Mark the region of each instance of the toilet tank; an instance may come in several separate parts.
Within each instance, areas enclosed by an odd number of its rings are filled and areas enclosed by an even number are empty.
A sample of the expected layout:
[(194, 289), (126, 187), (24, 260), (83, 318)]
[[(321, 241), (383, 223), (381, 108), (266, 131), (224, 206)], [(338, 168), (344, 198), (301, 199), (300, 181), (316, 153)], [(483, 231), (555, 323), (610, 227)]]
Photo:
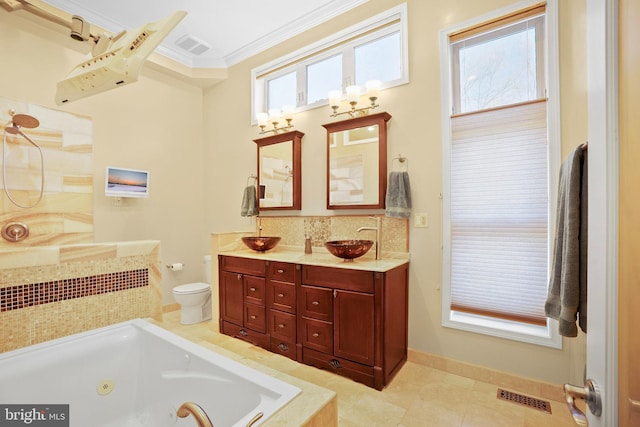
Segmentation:
[(204, 258), (205, 279), (206, 283), (212, 284), (211, 277), (212, 272), (211, 269), (211, 262), (212, 258), (211, 255), (205, 255)]

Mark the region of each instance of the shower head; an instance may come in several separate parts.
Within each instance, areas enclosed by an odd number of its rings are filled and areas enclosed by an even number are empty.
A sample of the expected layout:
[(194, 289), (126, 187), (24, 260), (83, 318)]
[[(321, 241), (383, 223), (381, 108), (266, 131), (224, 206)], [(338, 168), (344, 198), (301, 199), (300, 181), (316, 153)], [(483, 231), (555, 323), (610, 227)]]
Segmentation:
[(23, 127), (24, 128), (34, 128), (38, 127), (40, 123), (35, 117), (25, 114), (12, 114), (12, 123), (13, 127), (19, 128)]

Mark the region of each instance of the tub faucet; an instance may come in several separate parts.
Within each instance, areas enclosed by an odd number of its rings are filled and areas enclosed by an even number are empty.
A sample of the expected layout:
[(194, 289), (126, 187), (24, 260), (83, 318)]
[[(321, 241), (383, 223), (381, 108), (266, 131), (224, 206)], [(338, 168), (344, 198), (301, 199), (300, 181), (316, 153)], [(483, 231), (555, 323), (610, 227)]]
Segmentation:
[(193, 402), (185, 402), (180, 406), (176, 412), (177, 416), (181, 418), (184, 418), (192, 414), (195, 419), (199, 427), (214, 427), (213, 424), (206, 413), (201, 406)]
[(376, 230), (375, 245), (376, 247), (375, 252), (376, 254), (375, 259), (380, 261), (381, 257), (380, 243), (381, 237), (380, 239), (381, 231), (381, 217), (368, 217), (376, 220), (376, 227), (365, 226), (361, 227), (356, 230), (358, 232), (365, 230)]

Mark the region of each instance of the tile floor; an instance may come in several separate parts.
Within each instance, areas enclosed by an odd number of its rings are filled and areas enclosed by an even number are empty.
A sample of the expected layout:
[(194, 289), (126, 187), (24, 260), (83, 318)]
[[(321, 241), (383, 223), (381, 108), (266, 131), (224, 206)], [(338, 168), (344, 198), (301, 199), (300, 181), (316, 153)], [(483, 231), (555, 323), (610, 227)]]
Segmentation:
[(566, 427), (575, 426), (564, 403), (551, 401), (552, 416), (540, 411), (496, 399), (498, 385), (478, 381), (411, 362), (407, 362), (388, 386), (380, 392), (329, 372), (303, 365), (249, 344), (214, 332), (209, 323), (185, 326), (179, 323), (179, 310), (163, 314), (163, 321), (157, 324), (194, 342), (207, 341), (234, 353), (251, 359), (287, 374), (335, 391), (338, 395), (339, 427), (361, 426), (446, 427)]

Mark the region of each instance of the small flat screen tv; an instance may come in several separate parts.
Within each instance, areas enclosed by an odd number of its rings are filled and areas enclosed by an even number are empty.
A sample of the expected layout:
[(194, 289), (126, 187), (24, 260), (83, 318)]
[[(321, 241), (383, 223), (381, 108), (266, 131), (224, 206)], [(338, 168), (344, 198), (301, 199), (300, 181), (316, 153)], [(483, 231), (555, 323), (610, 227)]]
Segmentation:
[(138, 170), (108, 166), (106, 170), (105, 189), (105, 195), (113, 197), (124, 197), (145, 198), (149, 197), (149, 171)]

